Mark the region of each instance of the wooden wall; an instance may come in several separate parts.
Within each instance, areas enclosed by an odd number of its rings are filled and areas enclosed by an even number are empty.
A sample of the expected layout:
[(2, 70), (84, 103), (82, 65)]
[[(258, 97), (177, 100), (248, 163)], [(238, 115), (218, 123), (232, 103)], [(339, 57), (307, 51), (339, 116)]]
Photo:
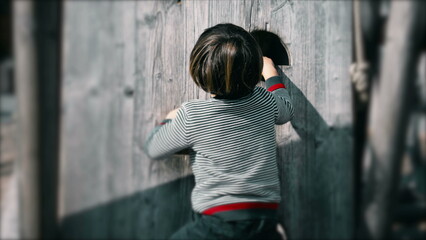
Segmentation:
[(209, 97), (193, 83), (187, 71), (190, 51), (203, 30), (218, 23), (231, 22), (249, 30), (259, 27), (277, 33), (290, 50), (291, 66), (281, 68), (290, 78), (289, 89), (294, 100), (296, 115), (293, 122), (277, 128), (278, 158), (281, 173), (283, 202), (280, 211), (281, 220), (291, 238), (347, 238), (353, 236), (353, 204), (352, 119), (350, 81), (348, 71), (352, 56), (351, 3), (346, 1), (208, 0), (164, 1), (66, 1), (64, 11), (61, 163), (60, 174), (60, 204), (61, 235), (68, 238), (166, 238), (191, 218), (189, 196), (194, 183), (187, 157), (176, 156), (164, 161), (152, 161), (145, 156), (141, 147), (148, 133), (168, 112), (185, 101), (196, 98), (205, 99)]

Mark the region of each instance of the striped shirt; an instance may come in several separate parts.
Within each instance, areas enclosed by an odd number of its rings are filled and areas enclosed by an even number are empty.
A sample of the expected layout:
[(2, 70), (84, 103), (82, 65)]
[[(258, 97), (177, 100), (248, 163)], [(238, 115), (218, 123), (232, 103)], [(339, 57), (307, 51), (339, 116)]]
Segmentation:
[(276, 152), (275, 125), (287, 123), (293, 116), (293, 109), (290, 97), (283, 82), (284, 78), (279, 75), (266, 80), (267, 90), (258, 86), (248, 95), (235, 100), (213, 98), (206, 100), (193, 100), (183, 103), (178, 111), (175, 119), (163, 121), (162, 125), (156, 127), (149, 136), (144, 147), (146, 154), (153, 159), (161, 159), (171, 154), (187, 148), (191, 148), (190, 160), (196, 184), (192, 192), (191, 200), (194, 211), (207, 214), (212, 213), (223, 206), (242, 208), (247, 205), (238, 205), (238, 203), (271, 203), (270, 208), (275, 208), (280, 200), (280, 185), (276, 160)]

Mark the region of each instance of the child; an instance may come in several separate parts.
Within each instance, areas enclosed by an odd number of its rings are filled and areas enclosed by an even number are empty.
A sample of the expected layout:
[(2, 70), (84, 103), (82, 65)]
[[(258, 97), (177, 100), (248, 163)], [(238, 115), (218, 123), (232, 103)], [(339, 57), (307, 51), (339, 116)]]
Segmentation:
[[(151, 159), (158, 159), (187, 148), (191, 148), (190, 158), (196, 184), (192, 192), (192, 206), (197, 220), (181, 228), (171, 239), (281, 239), (276, 229), (277, 222), (276, 213), (280, 199), (280, 186), (276, 158), (275, 124), (283, 124), (291, 120), (293, 113), (290, 97), (271, 59), (262, 56), (260, 48), (253, 37), (246, 30), (232, 24), (220, 24), (207, 29), (201, 35), (190, 54), (190, 73), (195, 83), (205, 91), (213, 94), (210, 100), (194, 100), (183, 103), (181, 107), (169, 113), (164, 121), (152, 131), (145, 144), (145, 152)], [(260, 81), (262, 74), (266, 82), (267, 90), (255, 85)]]

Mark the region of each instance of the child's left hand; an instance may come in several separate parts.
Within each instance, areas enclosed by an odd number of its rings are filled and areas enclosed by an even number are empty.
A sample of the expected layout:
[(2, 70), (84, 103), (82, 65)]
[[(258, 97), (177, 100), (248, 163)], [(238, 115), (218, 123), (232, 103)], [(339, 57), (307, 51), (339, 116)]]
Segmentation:
[(175, 109), (171, 111), (167, 114), (166, 119), (172, 119), (176, 118), (177, 111), (181, 108), (176, 108), (178, 109)]

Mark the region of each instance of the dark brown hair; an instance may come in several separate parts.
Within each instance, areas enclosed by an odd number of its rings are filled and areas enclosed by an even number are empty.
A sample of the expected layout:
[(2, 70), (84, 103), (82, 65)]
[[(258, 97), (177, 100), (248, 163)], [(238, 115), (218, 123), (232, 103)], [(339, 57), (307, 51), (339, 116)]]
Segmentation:
[(219, 24), (207, 29), (201, 34), (192, 51), (190, 57), (190, 64), (189, 68), (191, 76), (196, 84), (206, 91), (217, 95), (216, 98), (228, 98), (230, 99), (242, 97), (250, 93), (261, 79), (261, 73), (263, 66), (262, 53), (255, 39), (246, 31), (240, 27), (229, 23), (227, 24)]

